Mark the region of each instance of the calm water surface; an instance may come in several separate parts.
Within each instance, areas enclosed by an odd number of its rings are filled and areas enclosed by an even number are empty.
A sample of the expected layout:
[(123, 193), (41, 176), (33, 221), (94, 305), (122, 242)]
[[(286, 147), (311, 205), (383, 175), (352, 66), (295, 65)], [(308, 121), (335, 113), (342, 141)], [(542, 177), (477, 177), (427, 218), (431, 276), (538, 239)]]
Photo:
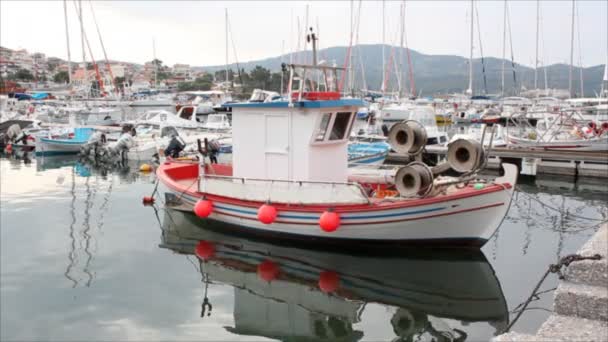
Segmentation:
[[(15, 159), (0, 158), (1, 185), (0, 332), (1, 340), (270, 340), (409, 341), (488, 340), (514, 317), (513, 311), (528, 295), (550, 263), (578, 249), (595, 230), (596, 220), (605, 220), (608, 190), (606, 182), (548, 178), (520, 182), (506, 221), (481, 251), (406, 250), (380, 254), (369, 250), (345, 253), (338, 248), (317, 250), (245, 239), (209, 229), (188, 215), (161, 208), (143, 207), (140, 198), (153, 192), (155, 175), (137, 173), (137, 165), (113, 170), (97, 170), (65, 157)], [(534, 332), (550, 313), (553, 292), (547, 292), (532, 304), (513, 329), (520, 332)], [(200, 249), (212, 257), (204, 263), (192, 254), (199, 240), (211, 241)], [(552, 274), (542, 289), (554, 288), (558, 281)]]

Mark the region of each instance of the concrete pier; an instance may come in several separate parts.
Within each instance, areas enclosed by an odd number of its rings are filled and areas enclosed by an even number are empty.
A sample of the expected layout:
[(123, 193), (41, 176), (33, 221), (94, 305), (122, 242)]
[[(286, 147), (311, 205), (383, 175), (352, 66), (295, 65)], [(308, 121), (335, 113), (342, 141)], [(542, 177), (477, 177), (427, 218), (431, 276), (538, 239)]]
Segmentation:
[(592, 341), (604, 342), (608, 340), (608, 225), (604, 224), (596, 233), (577, 253), (583, 256), (592, 256), (598, 253), (602, 258), (598, 260), (588, 260), (576, 261), (570, 264), (564, 273), (565, 279), (560, 282), (554, 294), (554, 312), (540, 328), (535, 335), (521, 334), (512, 332), (498, 336), (492, 340), (496, 342), (511, 341)]

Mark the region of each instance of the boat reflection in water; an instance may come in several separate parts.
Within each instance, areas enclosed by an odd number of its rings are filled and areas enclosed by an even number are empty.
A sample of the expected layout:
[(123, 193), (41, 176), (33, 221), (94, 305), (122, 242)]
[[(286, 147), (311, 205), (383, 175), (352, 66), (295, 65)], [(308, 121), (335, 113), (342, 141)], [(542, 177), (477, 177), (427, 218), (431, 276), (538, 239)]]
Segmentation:
[[(460, 320), (464, 326), (472, 322), (488, 322), (498, 334), (508, 323), (507, 306), (499, 283), (490, 264), (480, 250), (414, 250), (375, 252), (364, 250), (355, 255), (326, 250), (310, 249), (251, 240), (219, 232), (213, 225), (200, 223), (192, 214), (166, 208), (163, 219), (161, 248), (167, 248), (177, 253), (197, 256), (205, 289), (211, 283), (223, 283), (234, 287), (234, 327), (225, 327), (230, 332), (241, 335), (260, 336), (284, 340), (296, 338), (306, 340), (357, 341), (363, 337), (363, 332), (355, 329), (354, 325), (362, 321), (362, 315), (368, 303), (375, 303), (395, 308), (390, 323), (396, 336), (395, 341), (425, 340), (442, 341), (465, 341), (468, 333), (460, 329), (450, 327), (445, 320)], [(200, 316), (208, 317), (212, 310), (213, 298), (207, 298), (206, 289)]]

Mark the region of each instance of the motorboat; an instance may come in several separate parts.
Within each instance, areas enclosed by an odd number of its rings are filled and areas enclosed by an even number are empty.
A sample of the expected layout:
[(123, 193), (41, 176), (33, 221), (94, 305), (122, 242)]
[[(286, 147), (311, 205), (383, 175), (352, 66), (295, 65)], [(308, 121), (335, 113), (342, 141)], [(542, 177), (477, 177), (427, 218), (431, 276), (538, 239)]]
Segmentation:
[(51, 130), (48, 135), (38, 135), (36, 138), (36, 146), (35, 144), (36, 155), (68, 154), (79, 154), (81, 147), (88, 143), (89, 139), (94, 132), (94, 128), (78, 127), (65, 134), (53, 134)]
[[(232, 103), (232, 165), (207, 164), (205, 157), (197, 161), (168, 160), (157, 168), (157, 177), (167, 192), (179, 195), (182, 211), (195, 212), (201, 221), (216, 221), (240, 227), (238, 231), (247, 231), (265, 235), (277, 235), (289, 239), (313, 238), (325, 242), (340, 241), (389, 242), (481, 246), (489, 239), (500, 225), (508, 210), (517, 176), (517, 166), (503, 163), (504, 174), (491, 180), (476, 176), (486, 159), (480, 143), (464, 139), (449, 145), (447, 170), (451, 169), (462, 174), (457, 177), (433, 173), (429, 166), (421, 162), (413, 162), (396, 171), (393, 184), (349, 182), (348, 177), (348, 142), (357, 110), (364, 105), (360, 99), (341, 99), (337, 74), (341, 68), (318, 65), (292, 65), (288, 67), (290, 72), (288, 100), (265, 103)], [(395, 151), (413, 156), (420, 154), (427, 142), (425, 124), (411, 119), (393, 126), (389, 133), (389, 142)], [(302, 75), (317, 76), (326, 78), (324, 91), (311, 88)], [(368, 189), (393, 188), (393, 196), (372, 196)]]

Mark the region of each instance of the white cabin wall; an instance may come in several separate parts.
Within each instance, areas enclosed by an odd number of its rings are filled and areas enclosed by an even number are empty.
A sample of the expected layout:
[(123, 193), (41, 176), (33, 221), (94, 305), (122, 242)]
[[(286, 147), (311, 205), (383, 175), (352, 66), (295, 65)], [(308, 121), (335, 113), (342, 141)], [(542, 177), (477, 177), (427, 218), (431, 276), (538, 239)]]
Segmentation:
[(263, 112), (239, 109), (237, 114), (236, 108), (233, 117), (232, 127), (233, 153), (233, 176), (237, 177), (256, 178), (265, 178), (265, 156), (264, 152), (265, 136), (265, 122)]
[(347, 182), (348, 167), (347, 142), (343, 142), (335, 144), (315, 145), (311, 147), (309, 159), (309, 179), (315, 181), (342, 182)]

